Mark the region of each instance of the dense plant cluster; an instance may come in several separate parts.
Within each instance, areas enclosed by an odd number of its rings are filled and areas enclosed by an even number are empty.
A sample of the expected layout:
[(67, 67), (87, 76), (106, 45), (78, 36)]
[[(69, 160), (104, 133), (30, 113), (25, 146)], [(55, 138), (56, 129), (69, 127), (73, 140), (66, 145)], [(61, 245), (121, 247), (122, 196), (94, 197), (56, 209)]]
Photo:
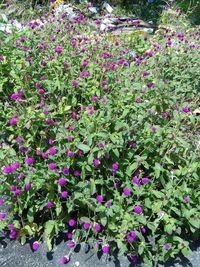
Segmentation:
[[(7, 203), (10, 207), (9, 214), (0, 213), (0, 227), (9, 233), (11, 239), (19, 238), (23, 244), (28, 236), (33, 236), (37, 239), (32, 248), (37, 251), (43, 236), (47, 237), (47, 244), (51, 250), (53, 238), (61, 231), (67, 231), (68, 246), (72, 249), (82, 241), (93, 244), (95, 249), (107, 253), (119, 249), (120, 253), (128, 255), (134, 263), (140, 256), (149, 267), (152, 261), (164, 261), (181, 251), (185, 255), (190, 251), (189, 244), (184, 238), (184, 234), (192, 233), (195, 238), (199, 233), (200, 223), (200, 200), (198, 144), (198, 132), (199, 128), (197, 111), (199, 80), (199, 33), (198, 29), (168, 28), (162, 36), (141, 36), (141, 46), (138, 53), (137, 47), (132, 51), (126, 38), (118, 36), (111, 37), (107, 34), (99, 31), (92, 32), (87, 25), (87, 19), (80, 15), (69, 21), (63, 13), (59, 18), (48, 14), (40, 20), (28, 23), (23, 31), (12, 33), (3, 40), (0, 49), (0, 161), (0, 195), (6, 196), (6, 201), (0, 198), (0, 205)], [(68, 256), (62, 256), (61, 263), (68, 263)], [(97, 28), (100, 22), (96, 20)], [(18, 214), (18, 219), (12, 216)]]

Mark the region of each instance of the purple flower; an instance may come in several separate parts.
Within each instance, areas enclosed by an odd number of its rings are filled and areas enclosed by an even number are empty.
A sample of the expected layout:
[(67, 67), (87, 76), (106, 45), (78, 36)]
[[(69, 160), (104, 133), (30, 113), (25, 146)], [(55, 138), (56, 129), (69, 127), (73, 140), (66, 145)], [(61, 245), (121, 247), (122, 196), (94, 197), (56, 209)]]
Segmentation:
[(61, 187), (65, 185), (66, 184), (66, 180), (64, 178), (60, 178), (58, 182), (58, 183)]
[(164, 247), (166, 250), (170, 250), (171, 246), (169, 243), (166, 243), (164, 246)]
[(4, 200), (2, 199), (0, 199), (0, 206), (4, 204)]
[(13, 170), (13, 169), (10, 165), (6, 165), (8, 166), (5, 166), (4, 171), (5, 174), (8, 174), (12, 172)]
[(75, 247), (75, 242), (73, 240), (69, 240), (68, 245), (69, 248), (71, 248)]
[(68, 157), (73, 157), (74, 153), (72, 151), (68, 151), (67, 153)]
[(32, 249), (35, 251), (37, 251), (38, 250), (40, 245), (39, 242), (35, 241), (32, 245)]
[(109, 253), (110, 250), (109, 245), (105, 245), (103, 246), (102, 247), (102, 252), (105, 253)]
[(95, 223), (94, 227), (96, 231), (96, 232), (100, 232), (101, 231), (101, 227), (100, 224), (96, 223)]
[(66, 167), (64, 167), (62, 171), (64, 175), (70, 174), (69, 173), (69, 169)]
[(140, 230), (142, 234), (145, 234), (147, 230), (146, 229), (143, 225)]
[(49, 209), (53, 207), (54, 205), (54, 203), (50, 201), (47, 203), (47, 208)]
[(66, 256), (62, 256), (60, 260), (60, 263), (63, 264), (67, 264), (69, 262), (69, 258)]
[(96, 197), (96, 201), (100, 203), (104, 202), (103, 201), (103, 196), (99, 195)]
[(15, 196), (20, 196), (22, 192), (21, 191), (20, 189), (16, 189), (15, 192)]
[(143, 74), (144, 79), (146, 77), (149, 75), (148, 71), (144, 71)]
[(77, 80), (73, 80), (72, 83), (73, 86), (77, 87), (79, 84)]
[(96, 168), (100, 165), (100, 161), (96, 159), (94, 159), (93, 162), (94, 167)]
[(131, 190), (127, 188), (124, 188), (123, 190), (123, 194), (126, 196), (130, 196), (131, 194)]
[(33, 158), (27, 158), (25, 161), (27, 165), (32, 165), (33, 163)]
[(9, 122), (10, 125), (12, 126), (17, 124), (17, 120), (15, 119), (11, 119)]
[(68, 222), (68, 224), (70, 227), (74, 227), (76, 225), (76, 221), (74, 219), (70, 219)]
[(119, 164), (118, 163), (114, 163), (113, 165), (112, 163), (112, 172), (116, 172), (118, 170), (119, 166)]
[(50, 163), (48, 166), (49, 171), (50, 170), (54, 170), (56, 168), (56, 164), (54, 163)]
[(84, 223), (83, 226), (85, 230), (88, 230), (90, 227), (90, 223)]
[(61, 197), (63, 198), (67, 198), (68, 196), (68, 192), (67, 191), (63, 191), (62, 193), (61, 191)]
[(55, 48), (55, 52), (58, 54), (62, 53), (62, 48), (59, 46), (58, 46)]
[(7, 214), (5, 213), (0, 213), (0, 220), (3, 219), (5, 219), (7, 216)]
[(25, 185), (25, 190), (28, 191), (31, 189), (31, 183), (29, 183)]
[(106, 204), (107, 207), (111, 207), (112, 206), (112, 202), (110, 201), (109, 200)]
[(191, 200), (190, 199), (189, 196), (185, 196), (184, 198), (184, 202), (187, 203)]
[(142, 183), (149, 183), (150, 181), (150, 179), (145, 177), (143, 178), (142, 179)]
[(105, 80), (103, 80), (102, 83), (103, 87), (104, 86), (107, 84)]
[(53, 147), (51, 147), (48, 151), (50, 155), (55, 155), (56, 153), (56, 149)]
[(134, 211), (136, 214), (141, 214), (142, 213), (142, 209), (141, 206), (135, 206)]
[(154, 132), (156, 132), (157, 129), (154, 127), (153, 127), (150, 129)]
[(190, 110), (190, 108), (188, 107), (183, 107), (182, 110), (183, 112), (188, 113)]
[(75, 177), (79, 177), (81, 174), (82, 173), (78, 170), (75, 170), (73, 174)]

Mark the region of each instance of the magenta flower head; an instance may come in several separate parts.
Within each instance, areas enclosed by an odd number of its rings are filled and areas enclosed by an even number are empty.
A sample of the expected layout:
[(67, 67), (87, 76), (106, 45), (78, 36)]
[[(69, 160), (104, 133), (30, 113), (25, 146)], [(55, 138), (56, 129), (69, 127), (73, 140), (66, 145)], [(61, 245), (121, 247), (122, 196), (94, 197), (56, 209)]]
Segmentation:
[(130, 196), (131, 194), (131, 190), (127, 188), (124, 188), (123, 190), (123, 194), (126, 196)]
[(141, 206), (135, 206), (134, 211), (136, 214), (141, 214), (142, 213), (142, 209)]
[(101, 143), (100, 144), (99, 142), (98, 147), (102, 149), (104, 148), (104, 145)]
[(61, 191), (61, 197), (64, 198), (64, 199), (68, 197), (68, 192), (67, 191), (63, 191), (62, 193)]
[(100, 165), (100, 161), (96, 159), (94, 159), (93, 162), (94, 167), (96, 168)]
[(116, 172), (118, 170), (119, 166), (119, 164), (118, 163), (114, 163), (113, 165), (112, 163), (112, 172)]
[(68, 243), (68, 247), (71, 248), (75, 247), (75, 242), (73, 240), (69, 240)]
[(87, 230), (90, 228), (90, 223), (84, 223), (83, 226), (84, 229)]
[(12, 126), (17, 124), (17, 120), (15, 119), (11, 119), (9, 122), (10, 125)]
[(104, 202), (103, 201), (103, 196), (99, 195), (96, 197), (96, 201), (100, 203)]
[(27, 158), (25, 161), (27, 165), (32, 165), (33, 163), (33, 158)]
[(56, 164), (54, 163), (50, 163), (48, 166), (49, 171), (50, 170), (54, 170), (56, 168)]
[(62, 256), (60, 260), (60, 263), (63, 264), (67, 264), (69, 262), (69, 258), (66, 256)]
[(77, 87), (79, 84), (77, 80), (73, 80), (72, 83), (73, 86)]
[(32, 245), (32, 249), (35, 251), (37, 251), (38, 250), (40, 245), (38, 241), (35, 241)]
[(95, 223), (94, 227), (96, 231), (96, 232), (100, 232), (101, 231), (101, 227), (100, 224), (96, 223)]
[(151, 128), (152, 132), (156, 132), (157, 128), (156, 130), (156, 127), (153, 127)]
[(149, 183), (150, 181), (150, 179), (146, 177), (145, 177), (143, 178), (142, 179), (142, 183)]
[(189, 196), (185, 196), (184, 198), (184, 202), (187, 203), (191, 200), (190, 199)]
[(8, 216), (7, 215), (6, 213), (0, 213), (0, 220), (4, 219)]
[(105, 245), (103, 246), (102, 247), (102, 252), (105, 253), (109, 253), (110, 250), (109, 245)]
[(70, 227), (74, 227), (76, 225), (76, 221), (74, 219), (70, 219), (68, 222), (68, 224)]
[(182, 110), (183, 112), (188, 113), (190, 110), (190, 108), (188, 107), (183, 107)]
[(15, 196), (17, 197), (21, 195), (22, 191), (20, 189), (16, 189), (15, 192)]
[(49, 154), (51, 155), (55, 155), (56, 153), (56, 149), (53, 147), (51, 147), (48, 151)]
[(29, 183), (25, 185), (25, 190), (28, 191), (31, 189), (31, 183)]
[(13, 170), (12, 166), (8, 165), (6, 167), (5, 165), (4, 172), (6, 174), (8, 174), (12, 172)]
[(62, 53), (62, 48), (59, 46), (58, 46), (55, 48), (55, 52), (58, 54)]
[(49, 209), (53, 207), (54, 203), (50, 201), (47, 203), (47, 208)]
[(66, 184), (66, 180), (64, 178), (60, 178), (58, 181), (58, 183), (61, 187), (65, 185)]
[(65, 167), (62, 169), (62, 173), (65, 175), (69, 174), (69, 169), (66, 167)]
[(81, 174), (82, 173), (78, 170), (75, 170), (73, 174), (75, 177), (79, 177)]
[(104, 86), (107, 84), (105, 80), (103, 80), (102, 83), (103, 87)]
[(67, 153), (68, 157), (73, 157), (74, 153), (72, 151), (68, 151)]
[(164, 247), (166, 250), (170, 250), (171, 246), (169, 243), (166, 243), (164, 246)]

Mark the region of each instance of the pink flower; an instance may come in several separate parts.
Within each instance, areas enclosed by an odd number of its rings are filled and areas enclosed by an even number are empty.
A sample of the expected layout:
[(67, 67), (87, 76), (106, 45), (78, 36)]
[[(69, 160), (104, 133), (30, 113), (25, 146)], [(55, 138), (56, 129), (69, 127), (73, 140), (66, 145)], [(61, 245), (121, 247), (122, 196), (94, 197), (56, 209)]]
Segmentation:
[(90, 227), (90, 223), (84, 223), (83, 226), (85, 230), (88, 230)]
[(12, 126), (17, 124), (17, 120), (15, 119), (11, 119), (9, 122), (10, 125)]
[(60, 178), (58, 182), (61, 187), (65, 185), (66, 184), (66, 180), (64, 178)]
[(73, 86), (77, 87), (79, 84), (77, 80), (73, 80), (72, 83)]
[(54, 170), (56, 168), (56, 164), (54, 163), (50, 163), (48, 166), (49, 171), (50, 170)]
[(53, 147), (51, 147), (48, 151), (50, 155), (55, 155), (56, 153), (56, 149)]
[(131, 190), (127, 188), (126, 187), (123, 191), (123, 194), (126, 196), (130, 196), (131, 194)]
[(76, 225), (76, 221), (74, 219), (70, 219), (68, 223), (68, 224), (70, 227), (74, 227)]
[(62, 256), (60, 262), (62, 264), (67, 264), (69, 262), (69, 258), (66, 256)]
[(63, 191), (62, 193), (61, 191), (61, 197), (64, 199), (68, 197), (68, 192), (67, 191)]
[(142, 209), (141, 206), (135, 206), (134, 211), (136, 214), (141, 214), (142, 213)]
[(58, 54), (62, 53), (62, 48), (59, 46), (57, 46), (55, 50), (56, 53)]
[(105, 245), (103, 246), (102, 247), (102, 252), (105, 253), (109, 253), (110, 250), (109, 245)]
[(54, 203), (50, 201), (47, 203), (47, 208), (49, 209), (53, 207), (54, 205)]
[(93, 162), (94, 167), (96, 168), (100, 165), (100, 161), (96, 159), (94, 159)]
[(35, 241), (32, 245), (32, 249), (35, 251), (37, 251), (38, 250), (40, 245), (39, 242)]
[(99, 195), (96, 197), (96, 201), (100, 203), (104, 202), (103, 201), (103, 196)]
[(96, 223), (95, 223), (94, 227), (96, 231), (96, 232), (100, 232), (101, 231), (101, 227), (100, 224)]
[(27, 165), (32, 165), (34, 161), (33, 162), (33, 158), (27, 158), (25, 161)]

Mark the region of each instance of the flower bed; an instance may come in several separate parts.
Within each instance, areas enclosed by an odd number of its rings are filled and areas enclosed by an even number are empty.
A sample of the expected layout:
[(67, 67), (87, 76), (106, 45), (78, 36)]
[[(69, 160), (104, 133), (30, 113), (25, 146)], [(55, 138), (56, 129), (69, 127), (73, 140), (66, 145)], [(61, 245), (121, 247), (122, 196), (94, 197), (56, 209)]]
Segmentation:
[[(0, 194), (8, 197), (7, 203), (11, 206), (9, 214), (0, 213), (0, 227), (8, 231), (11, 238), (19, 238), (23, 244), (28, 236), (35, 236), (37, 240), (32, 247), (35, 251), (45, 235), (50, 250), (52, 249), (53, 239), (60, 231), (67, 231), (68, 245), (72, 250), (78, 244), (83, 241), (94, 245), (95, 250), (100, 250), (104, 253), (109, 253), (117, 249), (134, 261), (141, 256), (147, 266), (151, 266), (153, 261), (164, 261), (181, 251), (185, 255), (190, 252), (189, 243), (182, 238), (184, 233), (192, 233), (195, 238), (199, 233), (200, 211), (199, 165), (197, 151), (198, 139), (197, 132), (199, 128), (196, 112), (198, 100), (199, 76), (199, 31), (195, 29), (167, 29), (163, 36), (140, 36), (140, 46), (133, 49), (136, 56), (132, 54), (130, 42), (122, 37), (115, 40), (105, 33), (91, 31), (87, 25), (87, 19), (80, 15), (70, 21), (66, 20), (64, 14), (59, 18), (49, 15), (44, 16), (45, 24), (37, 22), (28, 23), (29, 28), (20, 33), (14, 32), (4, 40), (0, 50), (0, 82), (1, 100), (0, 105), (1, 153)], [(61, 263), (68, 263), (69, 255), (62, 256)], [(12, 219), (14, 214), (19, 216), (19, 220)]]

